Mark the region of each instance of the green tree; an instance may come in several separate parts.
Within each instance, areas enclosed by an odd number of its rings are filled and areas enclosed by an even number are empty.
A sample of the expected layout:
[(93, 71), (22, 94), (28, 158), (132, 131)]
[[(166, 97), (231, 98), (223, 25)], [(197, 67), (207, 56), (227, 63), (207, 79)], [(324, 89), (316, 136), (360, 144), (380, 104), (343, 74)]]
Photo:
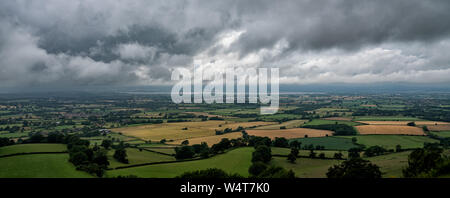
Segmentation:
[(380, 169), (377, 165), (370, 163), (370, 161), (362, 159), (363, 158), (352, 158), (348, 160), (347, 160), (340, 164), (330, 167), (327, 173), (326, 174), (328, 178), (381, 178), (382, 173), (381, 173)]
[(254, 176), (258, 176), (260, 174), (265, 170), (266, 170), (268, 166), (265, 163), (258, 161), (253, 163), (252, 164), (249, 168), (248, 173), (249, 171), (250, 175)]
[(129, 159), (128, 161), (127, 156), (126, 149), (122, 147), (120, 147), (116, 149), (113, 156), (117, 161), (124, 163), (129, 163)]
[(271, 152), (271, 151), (270, 147), (263, 145), (258, 145), (255, 150), (252, 154), (252, 162), (255, 162), (260, 161), (266, 163), (270, 161), (272, 157)]

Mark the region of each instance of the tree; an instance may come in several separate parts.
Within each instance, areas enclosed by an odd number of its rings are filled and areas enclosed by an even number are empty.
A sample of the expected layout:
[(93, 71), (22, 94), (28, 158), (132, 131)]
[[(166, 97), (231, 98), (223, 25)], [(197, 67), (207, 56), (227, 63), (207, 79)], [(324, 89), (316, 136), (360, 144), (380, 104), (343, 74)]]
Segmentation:
[(407, 126), (416, 126), (415, 122), (409, 122), (408, 124), (407, 122)]
[(343, 154), (340, 152), (336, 153), (334, 155), (335, 160), (336, 159), (343, 159)]
[(260, 161), (266, 163), (270, 161), (272, 157), (271, 152), (271, 151), (270, 147), (263, 145), (259, 145), (252, 154), (252, 162), (255, 162)]
[(359, 158), (360, 156), (361, 149), (356, 147), (352, 147), (354, 148), (350, 148), (348, 151), (348, 157), (351, 158)]
[(287, 159), (289, 162), (294, 163), (295, 163), (295, 162), (297, 158), (293, 153), (289, 153), (291, 154), (288, 154)]
[(188, 140), (184, 140), (184, 142), (183, 140), (181, 144), (184, 145), (188, 145), (189, 143), (189, 141)]
[(352, 139), (351, 139), (353, 144), (356, 144), (357, 142), (357, 138), (356, 137), (352, 137)]
[(289, 144), (289, 145), (291, 148), (295, 148), (300, 149), (301, 147), (301, 142), (294, 140), (295, 141), (291, 141)]
[(176, 178), (191, 179), (215, 179), (220, 178), (218, 179), (231, 178), (241, 178), (243, 177), (237, 174), (229, 174), (224, 171), (220, 169), (214, 168), (208, 168), (210, 169), (203, 170), (199, 170), (190, 172), (186, 172), (181, 175), (176, 177)]
[(420, 175), (421, 174), (426, 174), (432, 170), (434, 168), (440, 163), (443, 161), (441, 154), (443, 150), (440, 148), (431, 145), (424, 148), (417, 149), (412, 152), (408, 157), (408, 166), (404, 169), (403, 170), (403, 176), (406, 177), (416, 177)]
[(254, 176), (258, 176), (260, 174), (265, 170), (266, 170), (268, 166), (265, 163), (258, 161), (253, 163), (252, 164), (249, 168), (248, 173), (249, 171), (250, 175)]
[(127, 158), (127, 156), (126, 149), (122, 147), (120, 147), (116, 149), (113, 156), (117, 161), (128, 164), (129, 162)]
[(175, 150), (175, 158), (178, 160), (183, 159), (187, 159), (192, 158), (195, 154), (193, 147), (189, 146), (183, 146), (181, 147), (176, 147)]
[(320, 153), (319, 156), (320, 159), (325, 159), (325, 154), (324, 153)]
[(359, 158), (352, 158), (343, 162), (343, 163), (330, 167), (327, 173), (326, 174), (328, 178), (371, 178), (369, 179), (377, 178), (381, 178), (382, 172), (381, 174), (380, 168), (376, 165), (369, 162), (371, 161), (365, 160), (364, 159), (357, 157)]
[(291, 170), (287, 171), (287, 170), (281, 167), (275, 166), (270, 166), (262, 172), (256, 177), (261, 178), (295, 178), (295, 173)]
[(112, 145), (114, 143), (110, 140), (106, 139), (104, 139), (101, 144), (101, 146), (105, 148), (105, 149), (109, 149)]
[(273, 146), (276, 147), (280, 147), (285, 148), (289, 147), (289, 143), (287, 139), (283, 137), (276, 137), (273, 143)]
[(372, 146), (368, 148), (367, 148), (365, 152), (364, 151), (364, 156), (369, 157), (378, 156), (384, 154), (386, 151), (387, 150), (379, 146)]
[(394, 151), (398, 152), (401, 152), (402, 150), (401, 145), (396, 145), (396, 150)]

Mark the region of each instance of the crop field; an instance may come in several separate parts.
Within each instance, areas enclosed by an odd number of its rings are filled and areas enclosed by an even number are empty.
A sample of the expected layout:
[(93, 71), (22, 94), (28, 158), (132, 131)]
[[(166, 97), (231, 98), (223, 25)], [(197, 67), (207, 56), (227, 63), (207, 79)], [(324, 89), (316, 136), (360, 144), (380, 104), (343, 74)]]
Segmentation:
[(131, 148), (127, 148), (126, 151), (129, 162), (130, 163), (126, 164), (119, 162), (113, 158), (114, 150), (110, 150), (108, 153), (108, 156), (110, 164), (109, 167), (111, 168), (115, 168), (120, 166), (124, 166), (138, 164), (149, 163), (153, 162), (170, 161), (175, 161), (175, 158), (171, 156), (165, 155), (143, 150), (141, 152), (139, 149)]
[(280, 127), (285, 127), (287, 129), (293, 128), (297, 128), (304, 124), (307, 121), (305, 120), (293, 120), (285, 122), (278, 124), (262, 126), (254, 128), (255, 129), (272, 130), (276, 129), (280, 129)]
[[(207, 146), (211, 146), (220, 142), (223, 138), (234, 139), (242, 137), (242, 132), (231, 132), (233, 133), (228, 133), (221, 135), (214, 135), (210, 136), (202, 137), (187, 139), (189, 141), (189, 145), (198, 144), (205, 142), (209, 145)], [(176, 140), (178, 141), (170, 142), (168, 143), (170, 144), (174, 144), (179, 145), (185, 140)]]
[(63, 144), (17, 144), (19, 145), (14, 145), (2, 147), (0, 147), (0, 156), (12, 154), (21, 153), (45, 152), (62, 152), (67, 150), (67, 146)]
[(340, 120), (342, 121), (332, 120), (327, 120), (319, 119), (315, 119), (310, 122), (307, 122), (303, 125), (315, 125), (332, 124), (336, 124), (336, 121), (339, 124), (343, 124), (351, 126), (354, 126), (361, 125), (361, 123), (354, 122), (350, 121)]
[(326, 118), (322, 118), (325, 120), (329, 120), (340, 121), (350, 121), (353, 119), (350, 117), (330, 117)]
[[(412, 121), (358, 121), (358, 122), (371, 125), (406, 125)], [(446, 122), (430, 121), (415, 121), (413, 122), (417, 125), (449, 125), (450, 123)]]
[(302, 146), (302, 147), (306, 145), (320, 146), (324, 146), (326, 150), (335, 150), (346, 151), (350, 149), (351, 148), (356, 147), (349, 138), (344, 138), (339, 136), (339, 137), (309, 138), (304, 138), (294, 139), (290, 141), (297, 141), (301, 142)]
[(167, 123), (160, 124), (142, 125), (140, 126), (112, 129), (113, 131), (122, 133), (125, 135), (131, 136), (138, 137), (145, 140), (158, 141), (162, 139), (173, 140), (179, 140), (200, 137), (210, 136), (215, 135), (215, 130), (222, 130), (226, 128), (230, 128), (235, 129), (240, 126), (245, 128), (250, 127), (265, 125), (274, 124), (273, 122), (246, 122), (232, 123), (224, 121), (208, 121), (204, 122), (189, 122)]
[(426, 127), (431, 131), (450, 131), (450, 124), (448, 125), (430, 125)]
[(403, 149), (408, 149), (419, 148), (423, 147), (424, 143), (431, 143), (440, 142), (437, 140), (435, 140), (428, 137), (422, 136), (395, 135), (362, 135), (360, 136), (343, 136), (341, 137), (350, 139), (354, 137), (358, 138), (357, 139), (357, 143), (360, 144), (366, 145), (366, 147), (374, 146), (377, 145), (383, 147), (387, 149), (395, 149), (396, 145), (400, 145)]
[(68, 162), (69, 154), (35, 154), (31, 155), (24, 155), (8, 157), (0, 158), (0, 178), (82, 178), (93, 177), (86, 172), (78, 171), (76, 170), (74, 165)]
[(309, 137), (321, 137), (330, 136), (332, 135), (332, 131), (322, 130), (303, 128), (291, 128), (293, 129), (288, 129), (268, 130), (246, 130), (246, 132), (250, 135), (265, 137), (268, 137), (272, 139), (275, 139), (275, 137), (283, 137), (287, 139), (298, 138), (302, 138), (306, 135)]
[(352, 120), (357, 121), (420, 121), (423, 120), (418, 118), (412, 117), (392, 116), (357, 116)]
[(356, 126), (356, 128), (361, 135), (376, 134), (391, 134), (396, 135), (394, 134), (401, 135), (425, 135), (425, 134), (421, 128), (409, 126), (386, 125), (385, 125), (363, 125), (359, 126)]
[(232, 150), (224, 154), (219, 155), (206, 159), (185, 162), (181, 162), (165, 164), (160, 164), (143, 166), (139, 167), (120, 169), (107, 171), (107, 177), (113, 177), (131, 175), (135, 175), (139, 177), (154, 178), (172, 178), (178, 176), (187, 171), (201, 170), (209, 168), (219, 168), (229, 173), (235, 173), (239, 174), (243, 176), (248, 176), (248, 169), (251, 164), (251, 156), (254, 149), (250, 147), (245, 147)]

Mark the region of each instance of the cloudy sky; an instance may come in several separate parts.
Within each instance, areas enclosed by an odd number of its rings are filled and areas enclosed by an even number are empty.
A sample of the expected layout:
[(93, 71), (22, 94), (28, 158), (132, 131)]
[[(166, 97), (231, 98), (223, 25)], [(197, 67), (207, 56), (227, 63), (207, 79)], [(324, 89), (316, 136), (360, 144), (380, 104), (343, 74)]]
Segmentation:
[(450, 83), (450, 0), (425, 0), (308, 0), (284, 1), (238, 0), (205, 1), (97, 0), (15, 0), (11, 1), (0, 1), (0, 86), (56, 86), (123, 85), (154, 85), (170, 83), (171, 69), (180, 67), (191, 68), (196, 65), (206, 68), (248, 67), (280, 67), (280, 82), (302, 84), (333, 83), (377, 83), (381, 82), (434, 83)]

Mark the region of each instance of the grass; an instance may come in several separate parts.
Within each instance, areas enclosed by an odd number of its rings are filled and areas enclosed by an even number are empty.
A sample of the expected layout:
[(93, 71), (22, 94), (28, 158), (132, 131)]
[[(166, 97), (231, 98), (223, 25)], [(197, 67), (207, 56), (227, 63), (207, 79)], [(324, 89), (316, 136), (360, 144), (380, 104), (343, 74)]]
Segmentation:
[(0, 178), (81, 178), (94, 177), (85, 172), (79, 171), (76, 170), (74, 165), (68, 162), (69, 154), (36, 154), (32, 155), (25, 155), (0, 158)]
[(395, 153), (384, 155), (368, 158), (364, 158), (379, 166), (383, 174), (382, 176), (386, 178), (398, 178), (402, 177), (402, 169), (407, 166), (408, 156), (411, 152), (412, 151), (407, 151), (405, 152)]
[(246, 177), (248, 174), (248, 169), (251, 164), (251, 153), (253, 152), (253, 148), (249, 147), (245, 147), (232, 150), (224, 154), (218, 155), (207, 159), (194, 161), (165, 164), (150, 165), (146, 166), (113, 170), (107, 171), (107, 177), (115, 177), (120, 175), (124, 176), (129, 175), (135, 175), (139, 177), (152, 178), (172, 178), (178, 176), (187, 171), (203, 170), (209, 168), (218, 168), (223, 170), (229, 173), (236, 173)]
[(312, 159), (308, 158), (299, 158), (297, 159), (295, 164), (289, 162), (286, 158), (282, 157), (273, 157), (270, 163), (273, 165), (280, 166), (289, 170), (295, 171), (296, 177), (305, 178), (326, 178), (326, 173), (331, 166), (335, 164), (337, 164), (341, 161), (335, 160)]
[(175, 154), (175, 149), (173, 148), (148, 148), (146, 149), (150, 150), (163, 153), (170, 154)]
[(431, 134), (439, 136), (439, 137), (448, 138), (450, 137), (450, 131), (443, 131), (439, 132), (430, 132)]
[[(347, 158), (348, 154), (348, 152), (347, 151), (343, 151), (325, 150), (316, 150), (313, 152), (317, 153), (317, 157), (320, 153), (324, 153), (325, 155), (326, 156), (324, 157), (333, 158), (335, 153), (339, 153), (340, 152), (342, 153), (344, 158)], [(271, 147), (272, 152), (273, 156), (274, 154), (281, 155), (288, 155), (291, 151), (291, 149), (289, 148)], [(299, 156), (309, 156), (310, 152), (309, 150), (299, 150)]]
[(425, 142), (432, 143), (437, 142), (439, 141), (423, 136), (416, 136), (396, 135), (362, 135), (358, 136), (341, 136), (344, 138), (351, 139), (352, 137), (356, 137), (357, 139), (357, 143), (360, 144), (366, 145), (366, 147), (374, 146), (376, 145), (381, 146), (387, 149), (395, 149), (396, 145), (400, 145), (403, 149), (406, 149), (421, 148)]
[(18, 144), (16, 145), (7, 146), (3, 147), (0, 147), (0, 156), (12, 154), (21, 153), (42, 152), (59, 152), (66, 151), (67, 149), (66, 145), (62, 144)]
[(354, 126), (361, 125), (361, 123), (358, 123), (350, 121), (343, 121), (327, 120), (320, 119), (317, 119), (313, 120), (309, 122), (307, 122), (304, 124), (305, 126), (310, 125), (316, 125), (331, 124), (335, 124), (337, 122), (339, 124), (345, 124), (350, 126)]
[(113, 158), (114, 150), (110, 150), (108, 153), (108, 158), (110, 163), (109, 167), (112, 168), (117, 168), (115, 167), (130, 165), (148, 163), (154, 162), (169, 161), (175, 161), (175, 158), (170, 156), (164, 155), (143, 150), (139, 152), (139, 149), (132, 148), (128, 148), (126, 149), (127, 153), (127, 157), (130, 163), (126, 164), (122, 163)]
[(326, 150), (341, 150), (346, 151), (355, 146), (349, 138), (335, 137), (321, 137), (319, 138), (306, 138), (292, 139), (298, 141), (302, 143), (302, 147), (306, 145), (311, 145), (318, 146), (316, 145), (324, 146)]

